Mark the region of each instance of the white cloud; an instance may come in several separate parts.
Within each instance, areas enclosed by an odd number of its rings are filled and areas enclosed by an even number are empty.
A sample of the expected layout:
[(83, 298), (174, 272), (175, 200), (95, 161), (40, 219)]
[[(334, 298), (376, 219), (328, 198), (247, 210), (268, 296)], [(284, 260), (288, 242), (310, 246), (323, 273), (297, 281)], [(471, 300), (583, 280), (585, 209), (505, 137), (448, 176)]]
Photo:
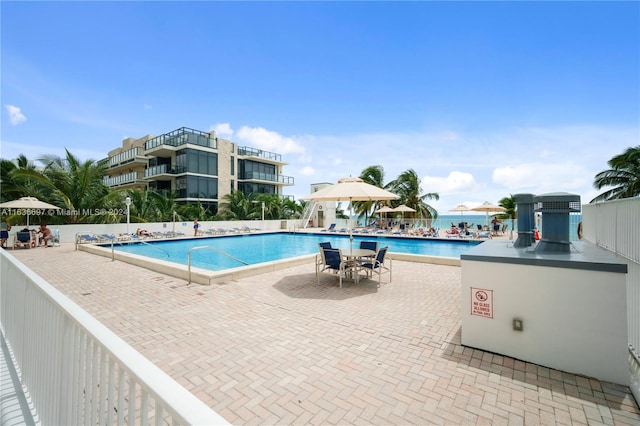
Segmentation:
[(229, 139), (234, 136), (233, 135), (233, 129), (232, 129), (230, 124), (228, 123), (219, 123), (217, 124), (212, 126), (209, 130), (213, 130), (216, 132), (216, 136), (218, 136), (225, 139)]
[(243, 126), (238, 131), (236, 137), (246, 143), (253, 147), (284, 154), (295, 153), (305, 153), (305, 148), (295, 140), (289, 137), (285, 137), (276, 132), (268, 130), (262, 127), (253, 127)]
[(427, 176), (422, 179), (421, 186), (425, 192), (450, 193), (459, 193), (472, 191), (478, 186), (472, 174), (458, 171), (451, 171), (448, 176), (444, 177)]
[(582, 191), (590, 186), (593, 178), (585, 168), (570, 161), (560, 162), (535, 162), (511, 166), (496, 168), (493, 173), (492, 178), (493, 183), (507, 189), (510, 193), (527, 192), (538, 194), (549, 192), (569, 192)]
[(299, 170), (299, 174), (305, 176), (312, 176), (315, 174), (315, 170), (313, 167), (309, 166), (306, 166)]
[(19, 107), (13, 105), (5, 104), (5, 108), (9, 116), (9, 122), (13, 125), (17, 125), (27, 120), (25, 115), (21, 111)]

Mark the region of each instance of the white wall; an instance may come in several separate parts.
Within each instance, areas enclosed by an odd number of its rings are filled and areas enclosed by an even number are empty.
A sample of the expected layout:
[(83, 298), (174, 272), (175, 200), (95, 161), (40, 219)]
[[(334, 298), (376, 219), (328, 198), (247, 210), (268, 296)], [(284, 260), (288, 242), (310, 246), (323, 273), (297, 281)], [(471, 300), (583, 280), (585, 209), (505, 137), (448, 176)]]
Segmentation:
[[(60, 233), (60, 238), (62, 243), (74, 243), (76, 234), (106, 234), (115, 235), (127, 233), (127, 223), (118, 223), (116, 224), (86, 224), (64, 225), (49, 225), (49, 229), (59, 229)], [(246, 221), (208, 221), (200, 222), (200, 229), (205, 230), (212, 228), (222, 228), (227, 229), (248, 227), (252, 228), (258, 228), (262, 230), (281, 230), (281, 220), (248, 220)], [(174, 222), (148, 222), (146, 223), (130, 223), (128, 228), (130, 233), (134, 233), (139, 228), (144, 229), (150, 232), (163, 232), (174, 231)], [(193, 236), (193, 221), (185, 221), (183, 222), (175, 222), (175, 232), (181, 232), (188, 236)], [(13, 244), (13, 234), (25, 227), (18, 225), (12, 227), (7, 245)], [(287, 221), (287, 230), (293, 223), (297, 223), (300, 221)], [(31, 225), (29, 229), (37, 229), (39, 225)]]
[[(537, 266), (462, 260), (462, 344), (571, 373), (581, 374), (624, 385), (629, 385), (627, 333), (626, 274)], [(472, 287), (493, 291), (493, 318), (471, 315)], [(524, 330), (519, 332), (512, 329), (512, 318), (523, 319)]]

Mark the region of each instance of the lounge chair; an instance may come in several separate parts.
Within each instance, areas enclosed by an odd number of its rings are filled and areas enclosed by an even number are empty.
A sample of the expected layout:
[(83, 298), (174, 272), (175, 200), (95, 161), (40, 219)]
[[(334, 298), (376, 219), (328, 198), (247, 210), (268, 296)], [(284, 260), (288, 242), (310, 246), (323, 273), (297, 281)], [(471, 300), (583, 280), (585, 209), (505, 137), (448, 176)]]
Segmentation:
[(93, 235), (87, 234), (82, 234), (77, 237), (77, 241), (76, 242), (81, 244), (84, 243), (96, 243), (100, 242), (99, 238)]
[(14, 234), (14, 240), (13, 247), (14, 249), (19, 247), (24, 249), (25, 247), (29, 249), (35, 246), (35, 239), (30, 231), (19, 231)]
[(381, 277), (384, 272), (389, 272), (389, 283), (392, 279), (392, 263), (389, 257), (389, 266), (385, 266), (386, 255), (389, 247), (387, 246), (378, 250), (374, 259), (361, 261), (361, 265), (363, 269), (367, 272), (367, 276), (372, 277), (374, 273), (377, 273), (379, 277), (379, 281), (378, 286), (382, 285), (381, 284)]
[(329, 228), (323, 229), (322, 228), (321, 232), (335, 232), (335, 229), (336, 225), (337, 224), (334, 223), (330, 224)]

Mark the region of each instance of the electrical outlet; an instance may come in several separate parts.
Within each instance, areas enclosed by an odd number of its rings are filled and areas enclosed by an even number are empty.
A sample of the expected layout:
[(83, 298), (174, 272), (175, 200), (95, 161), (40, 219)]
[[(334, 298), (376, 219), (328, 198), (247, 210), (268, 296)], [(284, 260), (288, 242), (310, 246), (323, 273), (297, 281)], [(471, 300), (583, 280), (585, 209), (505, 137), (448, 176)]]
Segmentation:
[(514, 318), (512, 324), (513, 330), (516, 331), (523, 331), (523, 320), (518, 318)]

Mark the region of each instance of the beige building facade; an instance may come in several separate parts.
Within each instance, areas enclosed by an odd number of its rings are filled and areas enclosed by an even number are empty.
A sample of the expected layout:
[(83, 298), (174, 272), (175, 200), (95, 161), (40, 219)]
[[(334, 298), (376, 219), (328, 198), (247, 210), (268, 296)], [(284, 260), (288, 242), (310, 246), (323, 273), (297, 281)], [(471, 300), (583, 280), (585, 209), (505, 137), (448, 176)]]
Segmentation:
[(221, 199), (229, 193), (240, 191), (247, 195), (252, 193), (276, 195), (284, 197), (284, 188), (294, 185), (294, 178), (282, 174), (285, 163), (280, 154), (249, 147), (242, 147), (231, 141), (217, 137), (214, 131), (209, 132), (183, 127), (158, 136), (148, 135), (137, 139), (129, 138), (123, 140), (122, 146), (108, 152), (108, 175), (104, 179), (105, 184), (111, 188), (144, 188), (160, 192), (175, 191), (177, 196), (176, 201), (182, 204), (195, 204), (199, 202), (216, 214)]

